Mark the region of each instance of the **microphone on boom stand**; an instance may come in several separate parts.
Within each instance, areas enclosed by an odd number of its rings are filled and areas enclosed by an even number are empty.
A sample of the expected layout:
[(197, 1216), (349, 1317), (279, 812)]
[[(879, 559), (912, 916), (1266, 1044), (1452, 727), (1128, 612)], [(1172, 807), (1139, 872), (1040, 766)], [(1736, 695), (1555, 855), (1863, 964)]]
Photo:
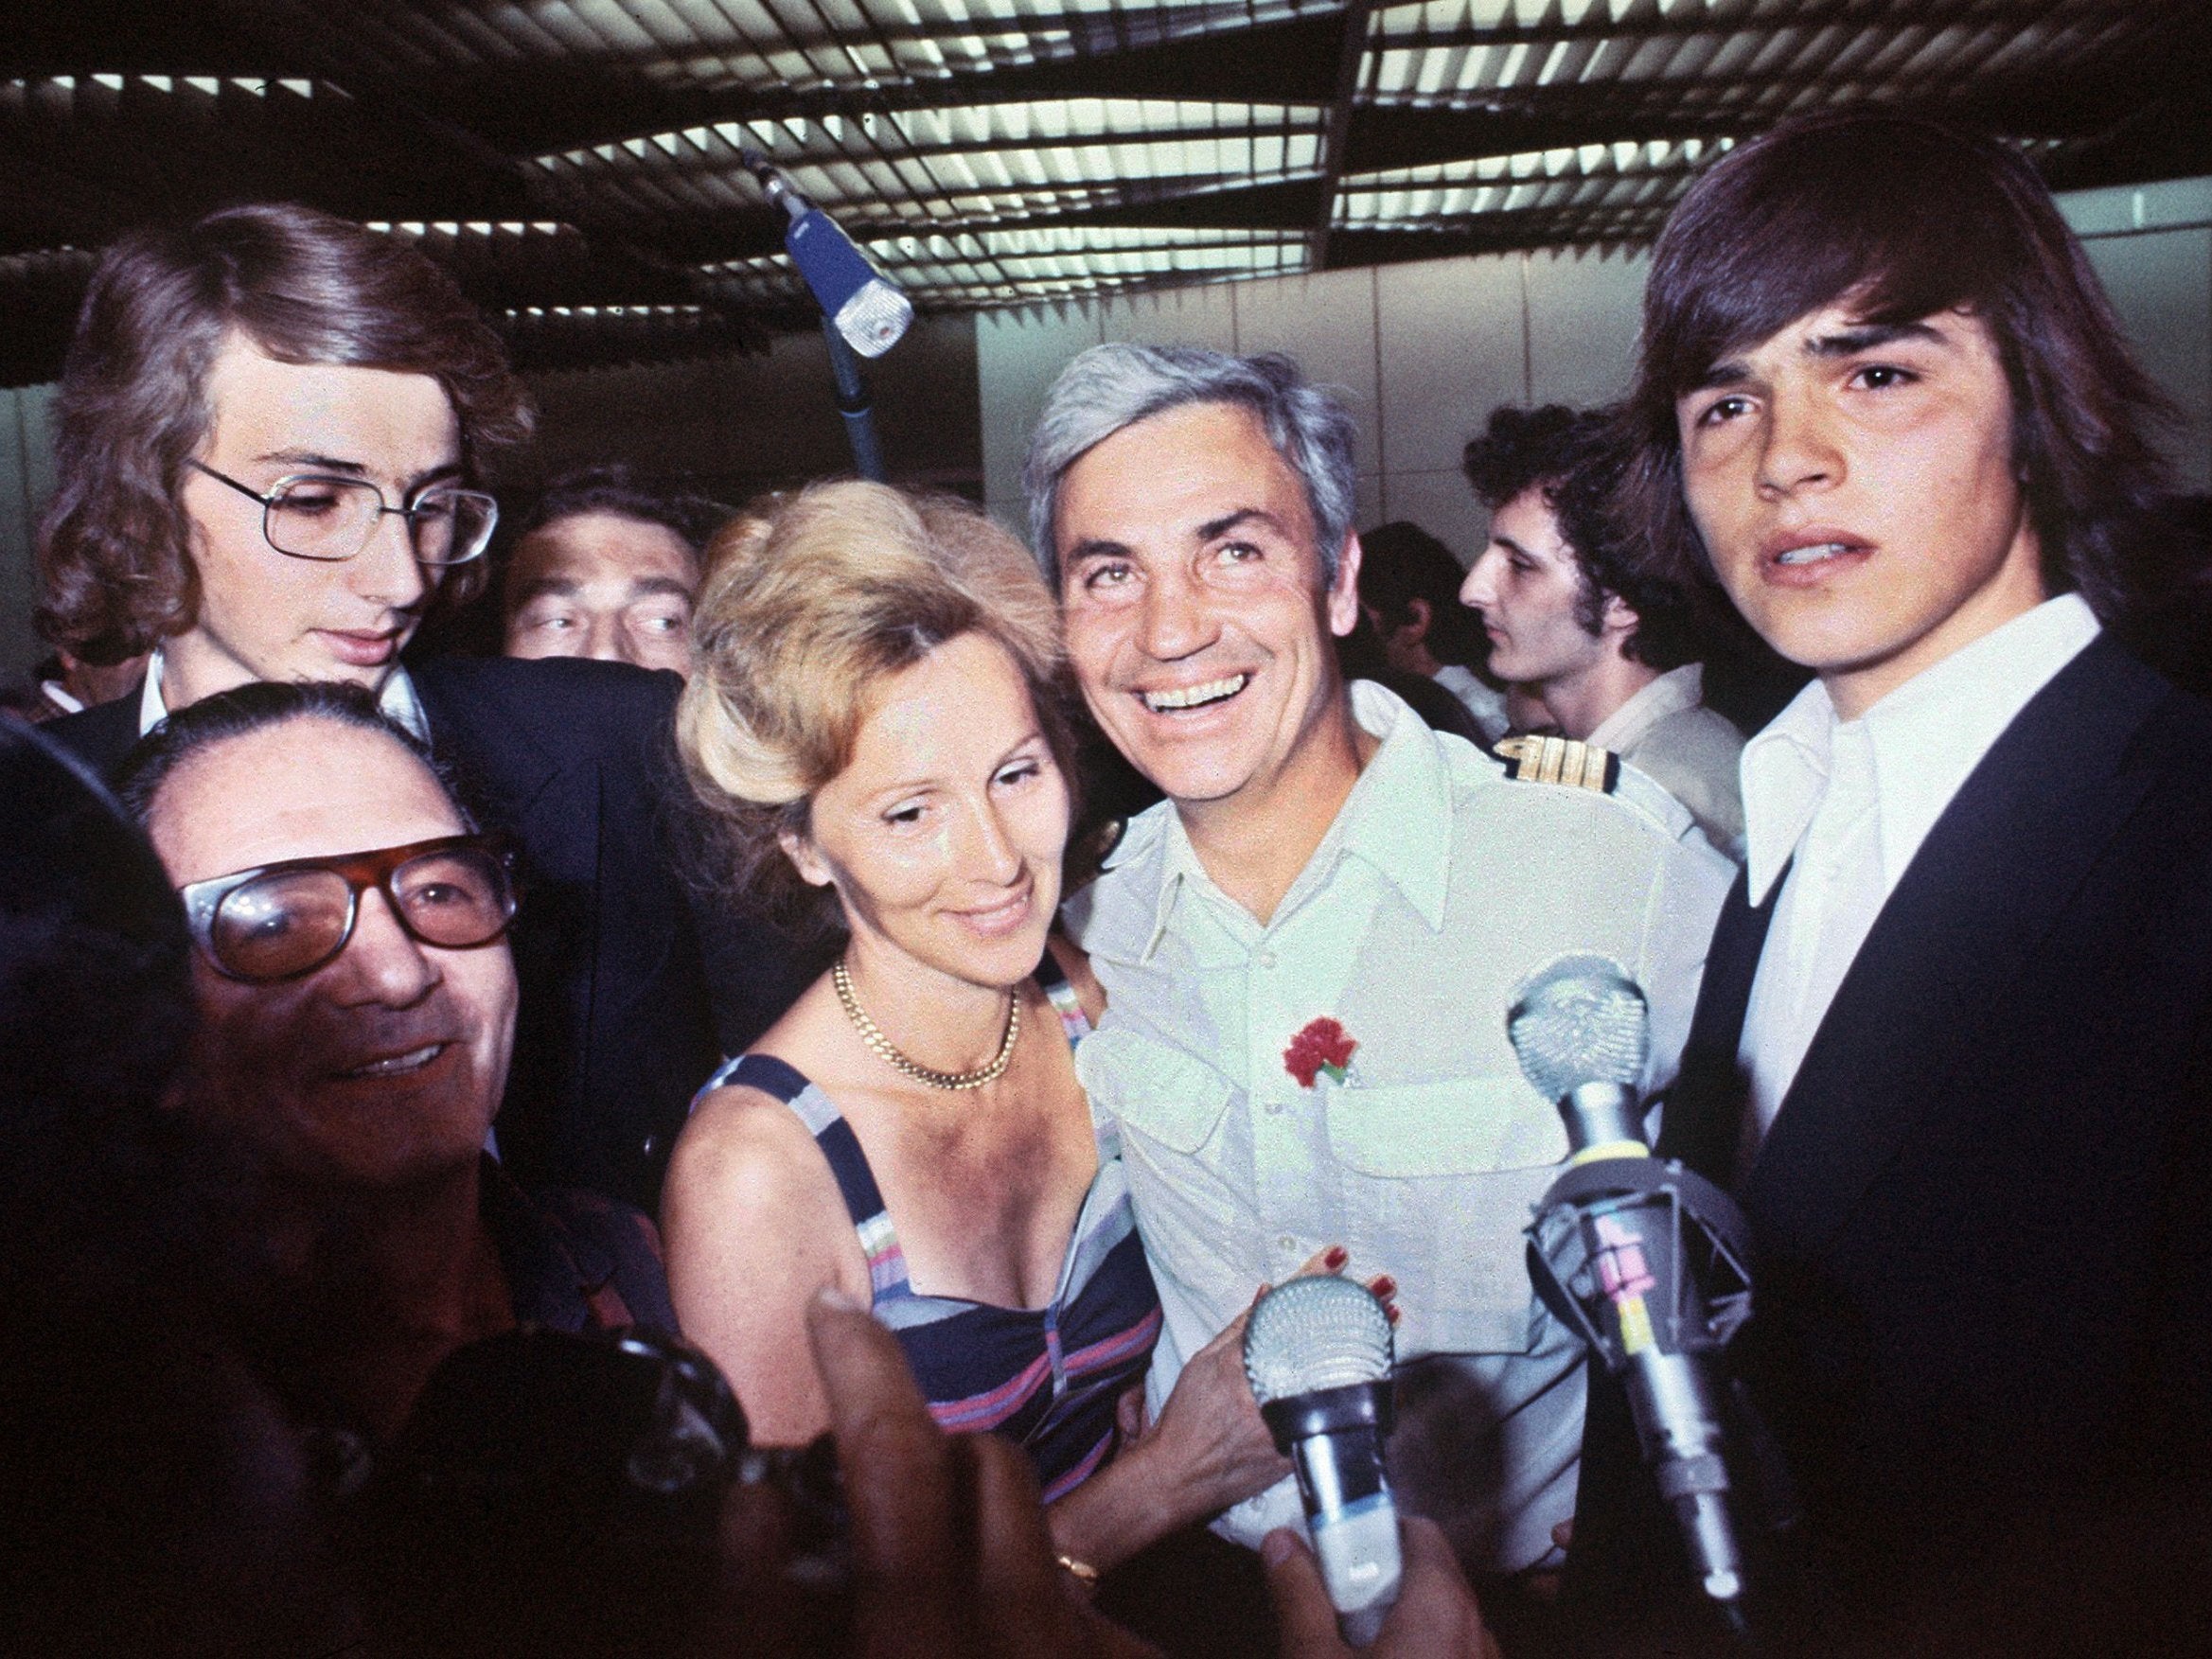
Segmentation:
[(914, 317), (913, 306), (897, 285), (882, 274), (824, 211), (809, 202), (762, 152), (740, 150), (739, 162), (755, 176), (770, 202), (784, 208), (789, 220), (784, 236), (787, 251), (822, 309), (840, 412), (843, 420), (860, 476), (882, 482), (886, 473), (866, 386), (854, 354), (872, 359), (881, 356), (903, 336)]

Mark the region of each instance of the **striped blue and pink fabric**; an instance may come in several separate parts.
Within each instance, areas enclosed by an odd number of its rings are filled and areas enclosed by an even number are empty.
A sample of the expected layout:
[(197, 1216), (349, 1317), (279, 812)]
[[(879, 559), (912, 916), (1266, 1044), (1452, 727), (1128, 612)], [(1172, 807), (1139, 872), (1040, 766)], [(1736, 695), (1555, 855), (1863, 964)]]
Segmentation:
[[(994, 1431), (1022, 1444), (1032, 1456), (1048, 1503), (1082, 1483), (1113, 1451), (1117, 1397), (1144, 1375), (1161, 1324), (1159, 1302), (1138, 1236), (1112, 1129), (1100, 1126), (1100, 1164), (1068, 1244), (1054, 1296), (1043, 1309), (1017, 1309), (916, 1293), (909, 1283), (904, 1255), (869, 1164), (848, 1123), (826, 1095), (792, 1067), (768, 1055), (746, 1055), (726, 1065), (706, 1087), (736, 1083), (784, 1100), (808, 1127), (828, 1160), (869, 1262), (876, 1316), (895, 1332), (934, 1416), (948, 1431)], [(1089, 1031), (1073, 995), (1048, 958), (1039, 978), (1073, 1043)]]

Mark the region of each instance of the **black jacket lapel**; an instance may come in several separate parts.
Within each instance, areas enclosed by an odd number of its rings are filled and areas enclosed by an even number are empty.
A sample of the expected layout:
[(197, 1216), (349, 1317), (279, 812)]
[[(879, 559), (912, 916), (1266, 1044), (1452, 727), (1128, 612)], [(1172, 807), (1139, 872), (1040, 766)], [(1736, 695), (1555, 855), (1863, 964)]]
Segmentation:
[(1986, 1027), (2002, 1014), (2007, 989), (2028, 964), (2068, 897), (2156, 776), (2151, 768), (2123, 768), (2128, 746), (2170, 688), (2107, 638), (2093, 643), (2023, 709), (1943, 813), (1885, 906), (1838, 991), (1752, 1167), (1742, 1195), (1767, 1233), (1785, 1247), (1811, 1250), (1832, 1236), (1919, 1118), (1973, 1059)]
[(1778, 895), (1789, 877), (1786, 867), (1761, 907), (1754, 909), (1748, 902), (1747, 876), (1740, 874), (1722, 911), (1707, 959), (1698, 999), (1676, 1082), (1667, 1092), (1658, 1151), (1725, 1187), (1733, 1184), (1735, 1161), (1748, 1089), (1738, 1057), (1743, 1028), (1757, 970)]
[(44, 734), (62, 744), (93, 769), (111, 781), (139, 737), (138, 719), (146, 683), (143, 675), (124, 696), (47, 723)]

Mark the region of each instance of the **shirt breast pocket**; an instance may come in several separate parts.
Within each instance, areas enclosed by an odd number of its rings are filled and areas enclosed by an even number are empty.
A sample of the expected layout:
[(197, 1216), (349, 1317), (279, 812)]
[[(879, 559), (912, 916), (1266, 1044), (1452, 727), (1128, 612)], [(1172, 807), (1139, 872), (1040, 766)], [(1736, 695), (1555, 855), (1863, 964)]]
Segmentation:
[(1108, 1124), (1127, 1176), (1146, 1250), (1158, 1275), (1164, 1274), (1231, 1311), (1252, 1289), (1246, 1278), (1256, 1269), (1248, 1258), (1258, 1239), (1248, 1209), (1227, 1171), (1225, 1117), (1233, 1092), (1228, 1079), (1183, 1050), (1139, 1033), (1107, 1027), (1086, 1038), (1077, 1053), (1078, 1071), (1097, 1115)]
[(1197, 1155), (1216, 1132), (1232, 1091), (1228, 1079), (1185, 1051), (1139, 1033), (1108, 1027), (1087, 1036), (1078, 1051), (1078, 1071), (1095, 1108), (1123, 1127), (1184, 1156)]
[(1426, 1352), (1525, 1353), (1542, 1334), (1525, 1263), (1523, 1229), (1569, 1149), (1559, 1113), (1518, 1078), (1488, 1077), (1425, 1084), (1328, 1088), (1325, 1108), (1330, 1148), (1342, 1172), (1350, 1246), (1358, 1273), (1389, 1272), (1399, 1282), (1401, 1357)]

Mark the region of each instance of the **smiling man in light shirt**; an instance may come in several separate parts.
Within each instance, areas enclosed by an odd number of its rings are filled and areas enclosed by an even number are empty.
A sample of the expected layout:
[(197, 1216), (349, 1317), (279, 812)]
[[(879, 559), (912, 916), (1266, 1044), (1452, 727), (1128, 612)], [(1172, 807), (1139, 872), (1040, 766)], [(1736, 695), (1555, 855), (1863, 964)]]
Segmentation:
[[(1391, 1459), (1402, 1500), (1440, 1520), (1474, 1571), (1510, 1575), (1545, 1562), (1570, 1507), (1583, 1406), (1580, 1345), (1532, 1300), (1520, 1231), (1567, 1148), (1558, 1111), (1522, 1080), (1505, 1032), (1515, 984), (1568, 950), (1603, 950), (1642, 981), (1654, 1004), (1652, 1084), (1671, 1075), (1727, 870), (1665, 792), (1615, 768), (1576, 785), (1516, 781), (1464, 741), (1434, 733), (1382, 687), (1342, 683), (1332, 644), (1357, 617), (1351, 415), (1286, 359), (1109, 344), (1083, 354), (1056, 382), (1032, 442), (1027, 471), (1035, 545), (1061, 596), (1071, 662), (1099, 725), (1169, 799), (1134, 821), (1072, 918), (1109, 1003), (1078, 1065), (1097, 1108), (1114, 1117), (1166, 1320), (1149, 1384), (1157, 1405), (1185, 1360), (1247, 1307), (1256, 1282), (1283, 1280), (1331, 1244), (1349, 1248), (1352, 1271), (1398, 1282), (1401, 1418)], [(1343, 1077), (1294, 1072), (1285, 1053), (1312, 1021), (1326, 1018), (1356, 1044)], [(1225, 1516), (1221, 1528), (1251, 1545), (1301, 1512), (1288, 1481)]]
[[(1751, 1222), (1757, 1310), (1737, 1364), (1794, 1474), (1804, 1512), (1779, 1560), (1816, 1597), (1823, 1651), (2023, 1652), (2150, 1650), (2127, 1626), (2202, 1598), (2181, 1589), (2204, 1523), (2212, 1282), (2197, 1205), (2211, 1180), (2212, 710), (2167, 686), (2105, 630), (2146, 606), (2133, 541), (2161, 478), (2148, 434), (2159, 409), (2079, 250), (2030, 167), (2014, 151), (1907, 115), (1836, 113), (1791, 123), (1720, 161), (1684, 199), (1657, 247), (1647, 294), (1630, 504), (1672, 574), (1715, 578), (1755, 630), (1817, 678), (1743, 752), (1748, 868), (1722, 920), (1660, 1147), (1734, 1187)], [(1666, 1566), (1671, 1543), (1628, 1522), (1622, 1494), (1641, 1482), (1617, 1403), (1594, 1393), (1576, 1554), (1595, 1583), (1629, 1555)]]

